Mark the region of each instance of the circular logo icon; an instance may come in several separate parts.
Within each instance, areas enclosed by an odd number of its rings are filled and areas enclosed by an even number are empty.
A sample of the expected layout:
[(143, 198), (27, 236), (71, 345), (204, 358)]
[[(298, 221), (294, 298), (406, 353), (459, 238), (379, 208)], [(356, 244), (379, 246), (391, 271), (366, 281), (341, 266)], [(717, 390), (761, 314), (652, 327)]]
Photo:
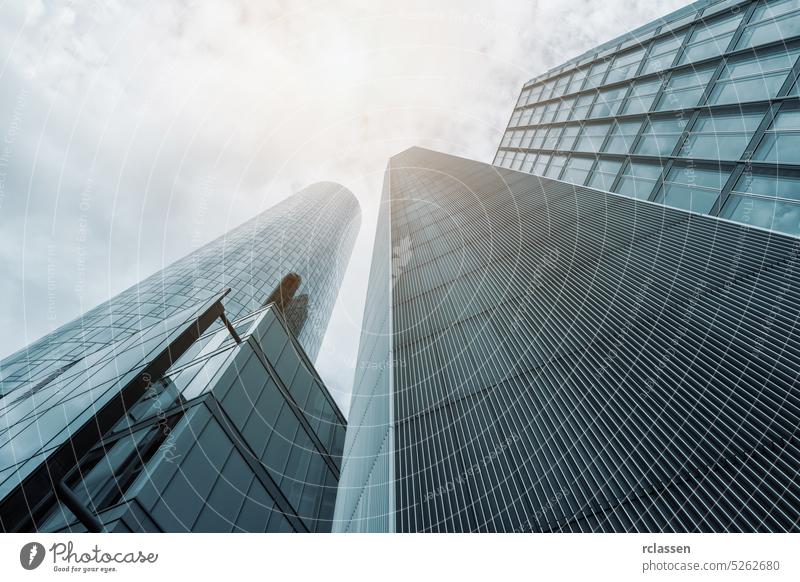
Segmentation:
[(32, 570), (41, 565), (45, 557), (45, 549), (43, 545), (37, 542), (30, 542), (23, 546), (20, 552), (20, 562), (23, 568), (27, 570)]

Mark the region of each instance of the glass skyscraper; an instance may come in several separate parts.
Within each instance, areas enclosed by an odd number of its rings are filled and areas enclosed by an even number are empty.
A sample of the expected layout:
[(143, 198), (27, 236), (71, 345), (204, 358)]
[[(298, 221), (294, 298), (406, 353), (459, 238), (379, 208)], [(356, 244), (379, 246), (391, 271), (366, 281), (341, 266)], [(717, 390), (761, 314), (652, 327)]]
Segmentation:
[(800, 0), (705, 1), (693, 4), (598, 47), (524, 84), (493, 164), (539, 175), (800, 236), (800, 109), (798, 77), (800, 73)]
[(0, 362), (0, 525), (4, 531), (36, 530), (185, 531), (325, 531), (330, 529), (346, 421), (311, 365), (320, 346), (359, 227), (361, 213), (354, 195), (338, 184), (318, 182), (22, 350)]
[(621, 195), (415, 148), (393, 157), (388, 166), (379, 221), (334, 522), (334, 531), (741, 532), (800, 530), (799, 372), (800, 242), (796, 238)]

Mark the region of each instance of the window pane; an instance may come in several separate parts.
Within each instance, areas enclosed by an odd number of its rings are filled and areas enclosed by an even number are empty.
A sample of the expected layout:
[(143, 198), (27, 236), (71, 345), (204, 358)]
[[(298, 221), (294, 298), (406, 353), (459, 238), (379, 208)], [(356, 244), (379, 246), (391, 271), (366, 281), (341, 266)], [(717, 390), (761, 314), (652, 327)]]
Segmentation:
[(721, 54), (725, 51), (745, 12), (740, 10), (735, 14), (719, 19), (707, 24), (701, 23), (697, 25), (687, 46), (679, 62), (681, 64), (700, 60)]
[(581, 134), (574, 148), (576, 151), (593, 152), (598, 152), (610, 127), (610, 123), (596, 123), (585, 125)]
[(557, 155), (552, 158), (550, 165), (545, 173), (546, 176), (557, 179), (564, 165), (566, 160), (566, 156), (562, 155)]
[(800, 109), (789, 109), (784, 105), (765, 134), (754, 154), (754, 158), (758, 160), (786, 163), (800, 163)]
[(583, 184), (594, 161), (594, 158), (578, 157), (574, 156), (570, 158), (563, 176), (561, 180), (577, 184)]
[(587, 186), (603, 190), (609, 191), (617, 175), (622, 164), (620, 160), (604, 159), (600, 159)]
[(624, 154), (628, 153), (642, 124), (642, 120), (633, 120), (631, 121), (618, 122), (615, 126), (603, 151), (609, 153)]
[(706, 87), (714, 69), (706, 68), (705, 69), (697, 70), (692, 69), (674, 74), (670, 79), (661, 98), (657, 108), (658, 111), (687, 108), (696, 106)]
[(538, 175), (542, 175), (549, 161), (551, 156), (548, 154), (541, 154), (537, 159), (536, 163), (532, 171), (533, 173)]
[(800, 34), (800, 2), (796, 0), (785, 0), (775, 2), (761, 3), (754, 12), (752, 17), (744, 31), (742, 36), (737, 44), (737, 48), (751, 47), (774, 41), (785, 39)]
[(558, 139), (562, 130), (562, 126), (552, 126), (549, 130), (543, 144), (543, 149), (556, 149), (556, 144), (558, 143)]
[(570, 150), (574, 144), (575, 138), (578, 134), (580, 130), (580, 125), (576, 124), (572, 124), (565, 127), (558, 143), (557, 149), (564, 150)]
[(554, 119), (555, 122), (566, 121), (569, 117), (571, 113), (573, 106), (575, 102), (575, 98), (571, 97), (566, 99), (562, 101), (561, 106), (558, 111)]
[(674, 60), (676, 54), (683, 41), (685, 33), (681, 33), (676, 36), (668, 36), (655, 42), (651, 50), (646, 63), (641, 74), (646, 74), (663, 70), (670, 67)]
[(618, 112), (619, 107), (627, 92), (627, 86), (617, 88), (608, 90), (600, 91), (592, 109), (591, 114), (592, 118), (612, 116)]
[(704, 114), (700, 116), (689, 134), (686, 142), (679, 153), (679, 156), (711, 159), (732, 160), (739, 159), (745, 150), (753, 134), (763, 118), (763, 110), (754, 113), (740, 114)]
[(624, 113), (629, 114), (642, 113), (650, 111), (651, 107), (660, 88), (662, 83), (661, 79), (655, 79), (649, 81), (637, 82), (632, 89), (631, 94), (624, 108)]
[(697, 212), (706, 213), (710, 211), (730, 173), (729, 171), (723, 171), (690, 167), (676, 167), (670, 171), (656, 200), (671, 206)]
[(671, 154), (688, 121), (681, 117), (679, 118), (657, 119), (649, 122), (643, 133), (642, 138), (638, 143), (636, 149), (636, 153), (647, 155), (651, 155), (666, 156)]
[(593, 65), (590, 73), (586, 80), (584, 88), (586, 89), (595, 88), (601, 84), (606, 71), (609, 68), (610, 60), (602, 60), (597, 62)]
[(573, 93), (579, 91), (581, 88), (588, 71), (588, 69), (584, 68), (576, 71), (573, 75), (567, 88), (566, 93)]
[(747, 59), (731, 62), (727, 64), (709, 97), (709, 104), (717, 104), (738, 103), (775, 98), (787, 75), (797, 58), (798, 50), (789, 51), (783, 50), (777, 53), (756, 58), (752, 57)]
[(577, 99), (571, 119), (574, 120), (581, 120), (586, 119), (590, 105), (594, 99), (595, 93), (593, 93), (582, 95)]
[(605, 82), (607, 84), (632, 78), (635, 74), (644, 52), (643, 48), (631, 52), (617, 56)]
[(723, 216), (747, 224), (759, 226), (795, 235), (800, 234), (800, 176), (784, 174), (781, 175), (756, 174), (744, 176), (738, 181), (721, 214)]
[(639, 199), (647, 199), (652, 191), (655, 184), (662, 171), (661, 164), (642, 162), (629, 162), (622, 174), (620, 181), (614, 191), (620, 194)]

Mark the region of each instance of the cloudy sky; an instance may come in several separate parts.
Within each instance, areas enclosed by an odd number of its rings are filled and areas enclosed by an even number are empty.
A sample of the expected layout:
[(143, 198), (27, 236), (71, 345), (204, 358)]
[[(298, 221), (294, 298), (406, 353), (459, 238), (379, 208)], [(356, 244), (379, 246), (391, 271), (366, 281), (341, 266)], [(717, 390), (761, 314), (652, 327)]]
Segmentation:
[(4, 333), (0, 337), (0, 358), (18, 349), (310, 183), (320, 180), (340, 181), (357, 195), (362, 207), (362, 231), (317, 365), (338, 400), (346, 409), (359, 333), (380, 183), (388, 157), (414, 144), (490, 162), (522, 82), (600, 43), (687, 4), (685, 0), (501, 0), (354, 0), (350, 1), (252, 0), (63, 1), (13, 0), (0, 3), (0, 293)]

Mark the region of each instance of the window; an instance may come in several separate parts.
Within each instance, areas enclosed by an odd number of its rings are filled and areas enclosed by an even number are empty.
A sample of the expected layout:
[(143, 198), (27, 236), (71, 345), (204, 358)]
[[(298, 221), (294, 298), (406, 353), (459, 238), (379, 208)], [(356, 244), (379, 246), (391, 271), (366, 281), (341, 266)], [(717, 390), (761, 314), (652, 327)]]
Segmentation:
[(543, 149), (556, 149), (556, 144), (558, 143), (558, 139), (562, 130), (562, 126), (552, 126), (549, 130), (543, 144)]
[(559, 107), (560, 103), (559, 101), (554, 101), (545, 105), (543, 114), (541, 120), (542, 123), (550, 123), (555, 116), (556, 112)]
[(675, 58), (676, 53), (682, 44), (685, 33), (681, 33), (676, 36), (670, 35), (654, 42), (644, 67), (641, 74), (646, 74), (664, 70), (671, 66)]
[(661, 79), (655, 79), (651, 80), (637, 82), (632, 89), (631, 94), (623, 110), (624, 114), (631, 114), (649, 112), (660, 88), (662, 83)]
[(596, 167), (588, 184), (588, 186), (606, 191), (610, 191), (612, 185), (622, 165), (622, 161), (611, 159), (600, 159)]
[(572, 183), (582, 185), (585, 181), (594, 162), (594, 158), (572, 156), (568, 161), (562, 180)]
[(535, 125), (540, 123), (546, 106), (544, 105), (538, 105), (531, 109), (533, 112), (531, 116), (530, 125)]
[(788, 108), (785, 104), (775, 118), (759, 144), (753, 157), (758, 160), (785, 163), (800, 164), (800, 108)]
[(553, 178), (558, 178), (561, 171), (566, 161), (566, 155), (555, 155), (552, 159), (550, 164), (545, 173), (545, 176)]
[(788, 51), (782, 48), (779, 52), (764, 56), (754, 57), (728, 62), (715, 85), (708, 99), (709, 104), (721, 104), (740, 103), (774, 98), (784, 82), (789, 71), (797, 59), (798, 49)]
[(538, 85), (531, 88), (527, 102), (527, 104), (537, 103), (540, 99), (542, 90), (542, 85)]
[(606, 60), (605, 59), (595, 63), (592, 67), (591, 71), (586, 80), (585, 88), (587, 89), (594, 88), (602, 84), (605, 74), (610, 65), (610, 59)]
[(517, 152), (517, 153), (512, 164), (511, 168), (515, 170), (520, 170), (525, 157), (525, 154), (521, 152)]
[(649, 122), (643, 132), (642, 137), (635, 149), (636, 153), (645, 155), (666, 156), (670, 156), (688, 121), (681, 117), (678, 118), (670, 117), (662, 119), (654, 119)]
[(737, 44), (737, 48), (751, 47), (788, 38), (800, 34), (800, 0), (779, 0), (771, 2), (763, 2), (757, 7)]
[(652, 191), (654, 186), (662, 171), (662, 167), (660, 163), (642, 162), (629, 162), (625, 168), (619, 182), (614, 190), (617, 193), (630, 197), (640, 199), (647, 199)]
[(524, 131), (514, 131), (509, 145), (513, 148), (520, 147), (522, 136), (524, 135)]
[(530, 93), (530, 89), (523, 89), (521, 92), (517, 102), (516, 107), (520, 107), (525, 105), (528, 101), (528, 100)]
[(540, 154), (533, 168), (532, 173), (539, 175), (543, 175), (543, 173), (549, 161), (551, 156), (548, 154)]
[(564, 130), (558, 143), (557, 149), (562, 150), (567, 150), (571, 149), (580, 130), (580, 125), (576, 124), (565, 126)]
[(576, 92), (580, 90), (586, 77), (588, 72), (588, 68), (584, 68), (576, 70), (571, 79), (566, 91), (567, 94)]
[(574, 148), (576, 151), (591, 152), (598, 152), (610, 128), (610, 123), (595, 123), (593, 124), (586, 124)]
[(596, 100), (592, 108), (590, 117), (594, 118), (611, 116), (616, 115), (623, 100), (624, 100), (628, 87), (625, 86), (617, 88), (604, 90), (599, 92)]
[(547, 132), (547, 128), (537, 128), (533, 136), (530, 143), (529, 148), (534, 149), (541, 149)]
[(645, 49), (642, 48), (623, 54), (618, 55), (614, 61), (612, 68), (610, 70), (605, 82), (607, 84), (632, 78), (635, 74)]
[(626, 154), (629, 152), (632, 145), (642, 124), (642, 120), (625, 121), (617, 122), (612, 130), (608, 141), (603, 151), (607, 153)]
[(667, 176), (656, 200), (669, 206), (702, 213), (709, 213), (731, 171), (721, 171), (714, 169), (697, 168), (692, 166), (675, 166), (670, 171)]
[(581, 95), (576, 102), (571, 119), (574, 120), (581, 120), (586, 119), (590, 107), (596, 94), (593, 91), (592, 93)]
[(552, 97), (559, 97), (565, 94), (568, 84), (569, 86), (570, 74), (566, 74), (561, 76), (557, 78), (553, 91)]
[(727, 160), (736, 160), (741, 157), (753, 134), (763, 118), (763, 110), (758, 112), (721, 114), (715, 114), (707, 113), (700, 116), (688, 135), (686, 142), (678, 155), (688, 157)]
[(716, 20), (710, 23), (698, 23), (678, 63), (682, 64), (693, 62), (721, 54), (725, 51), (743, 16), (744, 12), (740, 10), (736, 13)]
[(800, 175), (783, 171), (779, 174), (768, 173), (744, 175), (738, 181), (721, 212), (721, 216), (747, 224), (768, 228), (794, 235), (800, 234)]
[(530, 173), (534, 165), (536, 158), (536, 154), (526, 154), (525, 159), (521, 168), (521, 171)]
[(514, 132), (512, 131), (506, 131), (501, 142), (500, 147), (509, 147)]
[(573, 97), (562, 100), (561, 105), (554, 119), (554, 122), (560, 122), (568, 120), (573, 106), (576, 98)]
[(699, 70), (691, 69), (673, 74), (666, 86), (663, 94), (656, 109), (660, 111), (675, 109), (691, 108), (697, 105), (713, 73), (713, 69), (707, 68)]

